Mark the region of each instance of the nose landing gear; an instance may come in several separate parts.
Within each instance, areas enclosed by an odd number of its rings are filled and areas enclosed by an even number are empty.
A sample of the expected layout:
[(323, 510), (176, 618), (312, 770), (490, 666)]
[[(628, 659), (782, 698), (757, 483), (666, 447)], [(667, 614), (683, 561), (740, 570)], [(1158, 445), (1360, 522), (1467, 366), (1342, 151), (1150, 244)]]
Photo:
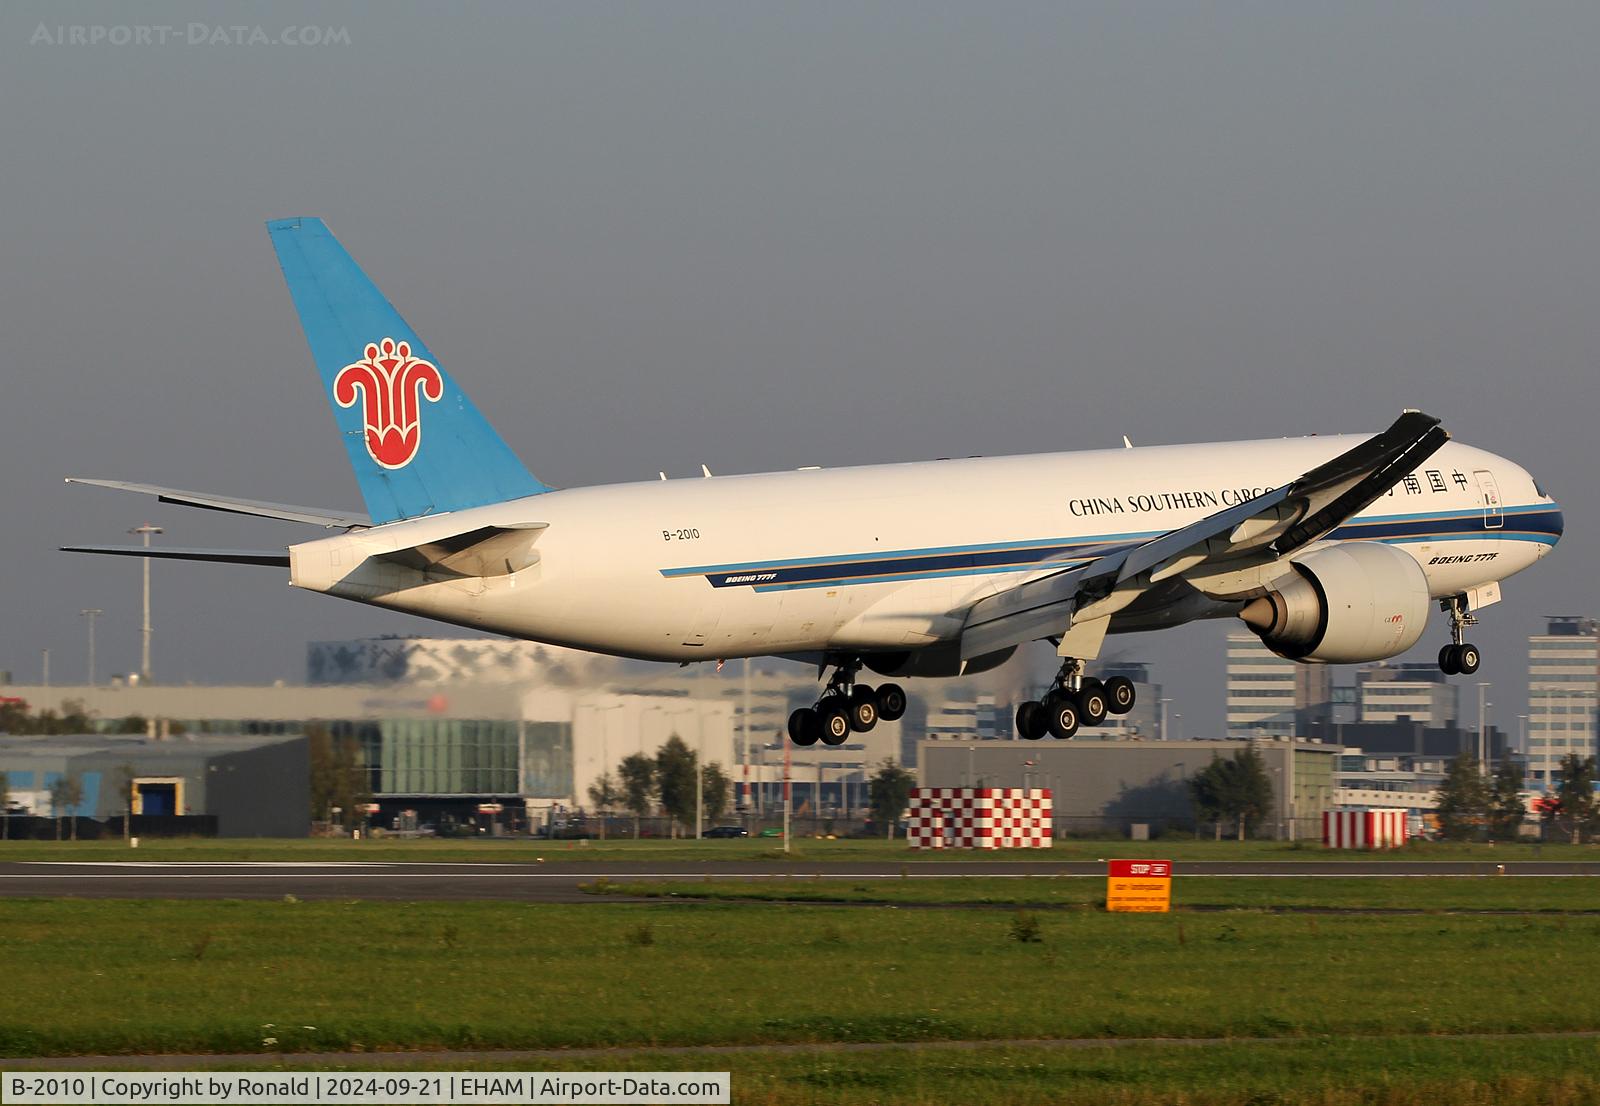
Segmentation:
[(1018, 734), (1027, 740), (1038, 740), (1047, 733), (1060, 740), (1071, 739), (1082, 725), (1099, 726), (1110, 715), (1125, 715), (1136, 703), (1136, 690), (1131, 680), (1118, 676), (1105, 681), (1083, 675), (1083, 662), (1076, 658), (1066, 658), (1048, 692), (1039, 700), (1023, 702), (1017, 709), (1016, 726)]
[(875, 689), (868, 685), (855, 683), (855, 678), (862, 665), (858, 657), (837, 665), (822, 695), (814, 706), (793, 711), (788, 719), (788, 733), (795, 745), (810, 746), (820, 741), (829, 746), (842, 745), (853, 733), (866, 733), (873, 729), (879, 720), (892, 723), (902, 717), (907, 709), (907, 698), (903, 688), (895, 684), (884, 684)]
[(1451, 643), (1441, 648), (1438, 658), (1438, 666), (1447, 675), (1471, 675), (1477, 671), (1481, 662), (1481, 654), (1477, 646), (1464, 642), (1464, 627), (1477, 624), (1479, 619), (1468, 610), (1464, 596), (1458, 595), (1441, 600), (1440, 605), (1451, 620)]

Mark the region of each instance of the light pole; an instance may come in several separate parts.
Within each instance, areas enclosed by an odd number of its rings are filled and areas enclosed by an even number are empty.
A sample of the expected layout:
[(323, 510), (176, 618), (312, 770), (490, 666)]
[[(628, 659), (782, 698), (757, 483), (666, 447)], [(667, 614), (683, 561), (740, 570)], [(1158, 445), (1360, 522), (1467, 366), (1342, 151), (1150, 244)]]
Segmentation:
[(1159, 699), (1160, 713), (1160, 739), (1164, 741), (1168, 740), (1169, 736), (1167, 725), (1167, 704), (1172, 701), (1170, 697), (1163, 697)]
[[(142, 559), (142, 606), (143, 612), (140, 680), (146, 683), (150, 680), (151, 672), (150, 654), (152, 633), (150, 603), (150, 557), (145, 555)], [(162, 528), (147, 523), (129, 530), (128, 534), (142, 536), (144, 549), (149, 550), (151, 535), (165, 533)]]
[[(599, 717), (600, 725), (600, 780), (610, 783), (608, 760), (608, 741), (610, 712), (627, 706), (623, 701), (602, 706), (591, 707)], [(608, 812), (602, 808), (600, 812), (600, 839), (603, 841), (607, 839)]]
[(1531, 764), (1531, 760), (1528, 756), (1527, 733), (1527, 714), (1518, 714), (1519, 725), (1518, 736), (1518, 749), (1524, 757), (1527, 763)]
[(42, 686), (49, 688), (51, 679), (50, 672), (50, 649), (45, 647), (42, 651)]
[(1479, 681), (1477, 685), (1478, 691), (1478, 737), (1480, 768), (1480, 775), (1488, 776), (1488, 756), (1489, 752), (1486, 734), (1486, 708), (1491, 705), (1485, 699), (1487, 689), (1491, 686), (1491, 682)]
[(86, 608), (80, 610), (80, 616), (88, 618), (88, 646), (87, 669), (87, 682), (90, 687), (96, 686), (96, 650), (95, 625), (97, 617), (104, 613), (102, 609), (96, 608)]

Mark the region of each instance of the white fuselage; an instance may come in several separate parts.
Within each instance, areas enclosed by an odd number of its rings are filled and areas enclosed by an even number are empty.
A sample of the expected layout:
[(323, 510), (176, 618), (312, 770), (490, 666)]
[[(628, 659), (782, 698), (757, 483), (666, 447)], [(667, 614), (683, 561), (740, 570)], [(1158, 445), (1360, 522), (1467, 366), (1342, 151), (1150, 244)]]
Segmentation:
[[(956, 639), (969, 605), (1031, 572), (1046, 558), (1085, 558), (1180, 527), (1289, 481), (1357, 444), (1362, 436), (1328, 436), (957, 460), (662, 481), (572, 489), (349, 533), (291, 547), (292, 582), (300, 587), (512, 636), (628, 657), (681, 660), (780, 654), (911, 651)], [(1328, 536), (1333, 540), (1382, 540), (1405, 550), (1422, 564), (1433, 595), (1443, 597), (1503, 579), (1536, 562), (1561, 535), (1560, 509), (1520, 466), (1493, 454), (1450, 441), (1403, 483)], [(479, 527), (541, 523), (536, 564), (508, 576), (439, 578), (372, 558)], [(1139, 629), (1231, 612), (1221, 605), (1129, 615), (1111, 628)]]

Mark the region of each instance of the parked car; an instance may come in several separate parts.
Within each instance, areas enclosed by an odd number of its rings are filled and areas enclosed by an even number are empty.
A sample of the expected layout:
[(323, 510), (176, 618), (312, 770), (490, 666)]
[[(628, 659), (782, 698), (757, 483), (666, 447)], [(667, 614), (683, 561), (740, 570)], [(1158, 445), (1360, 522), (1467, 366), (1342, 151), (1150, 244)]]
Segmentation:
[(705, 831), (703, 836), (707, 838), (743, 838), (749, 836), (748, 830), (738, 826), (725, 825), (714, 827)]

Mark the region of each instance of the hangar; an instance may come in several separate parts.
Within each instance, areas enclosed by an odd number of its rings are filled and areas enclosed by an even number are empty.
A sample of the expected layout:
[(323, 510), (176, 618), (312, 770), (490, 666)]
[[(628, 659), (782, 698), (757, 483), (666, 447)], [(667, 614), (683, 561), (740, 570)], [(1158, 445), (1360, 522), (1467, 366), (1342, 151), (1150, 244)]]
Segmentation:
[[(12, 811), (40, 816), (121, 819), (131, 803), (135, 816), (212, 815), (218, 837), (305, 837), (310, 825), (308, 739), (302, 735), (187, 735), (157, 740), (141, 735), (78, 734), (47, 736), (0, 736), (0, 772), (5, 774)], [(56, 811), (51, 793), (63, 778), (76, 782), (77, 802)]]

